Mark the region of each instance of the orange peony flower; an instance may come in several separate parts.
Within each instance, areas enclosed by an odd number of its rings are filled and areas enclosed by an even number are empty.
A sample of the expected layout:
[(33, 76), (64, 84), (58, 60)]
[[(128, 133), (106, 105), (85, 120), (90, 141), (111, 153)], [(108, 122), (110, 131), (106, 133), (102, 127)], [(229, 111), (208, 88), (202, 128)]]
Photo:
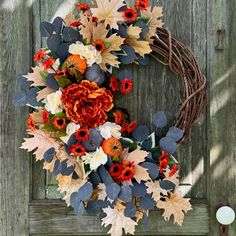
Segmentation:
[(122, 152), (122, 146), (121, 142), (117, 139), (113, 137), (112, 136), (111, 138), (104, 140), (102, 144), (102, 148), (104, 152), (112, 158), (121, 156)]
[(71, 55), (67, 58), (66, 62), (68, 70), (68, 73), (73, 76), (75, 74), (75, 70), (79, 71), (82, 74), (84, 74), (87, 68), (86, 60), (81, 58), (80, 55)]
[(89, 80), (84, 80), (79, 84), (73, 84), (63, 90), (62, 95), (62, 102), (64, 105), (68, 119), (69, 119), (75, 123), (90, 128), (95, 128), (100, 125), (104, 124), (107, 121), (108, 117), (106, 113), (112, 109), (114, 105), (113, 102), (113, 97), (111, 91), (107, 90), (104, 88), (99, 88), (97, 83), (88, 81)]

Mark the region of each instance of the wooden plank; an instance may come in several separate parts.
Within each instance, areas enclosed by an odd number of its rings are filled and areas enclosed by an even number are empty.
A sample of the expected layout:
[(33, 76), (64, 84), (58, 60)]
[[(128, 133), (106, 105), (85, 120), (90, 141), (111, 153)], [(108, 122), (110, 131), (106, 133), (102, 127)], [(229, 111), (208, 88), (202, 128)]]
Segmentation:
[[(101, 226), (100, 219), (96, 216), (92, 216), (86, 215), (81, 218), (77, 218), (71, 208), (67, 208), (63, 202), (55, 201), (41, 201), (37, 202), (30, 203), (30, 228), (30, 234), (42, 234), (46, 235), (50, 234), (59, 235), (104, 235), (107, 230)], [(164, 222), (161, 216), (161, 211), (154, 211), (150, 213), (150, 219), (148, 228), (141, 224), (137, 227), (136, 235), (207, 235), (209, 226), (208, 211), (206, 203), (195, 202), (193, 205), (194, 210), (187, 215), (185, 222), (182, 227), (173, 225), (173, 222)]]
[(0, 115), (0, 174), (0, 204), (1, 208), (0, 213), (0, 235), (4, 236), (21, 235), (28, 235), (28, 213), (29, 191), (29, 158), (26, 152), (19, 149), (24, 136), (26, 127), (25, 123), (28, 115), (28, 109), (19, 109), (14, 107), (12, 103), (12, 97), (15, 91), (19, 89), (16, 86), (15, 78), (17, 74), (28, 71), (31, 60), (31, 23), (31, 9), (25, 2), (19, 1), (1, 1), (0, 10)]
[[(234, 49), (236, 46), (236, 24), (235, 26), (236, 17), (235, 12), (236, 4), (235, 0), (223, 1), (225, 0), (209, 0), (207, 8), (208, 36), (207, 46), (208, 50), (208, 77), (210, 81), (209, 92), (209, 101), (210, 105), (208, 108), (209, 119), (208, 120), (208, 134), (209, 164), (208, 175), (209, 173), (208, 196), (210, 204), (210, 235), (219, 235), (219, 224), (217, 223), (215, 215), (217, 208), (223, 205), (229, 205), (236, 210), (236, 170), (235, 166), (236, 146), (236, 141), (235, 137), (236, 129), (236, 124), (235, 120), (236, 112), (236, 68), (235, 64), (236, 58), (236, 52)], [(215, 47), (217, 44), (217, 30), (226, 30), (219, 38), (220, 42), (219, 47), (224, 50), (216, 50)], [(235, 222), (229, 227), (229, 235), (236, 235), (236, 225)]]

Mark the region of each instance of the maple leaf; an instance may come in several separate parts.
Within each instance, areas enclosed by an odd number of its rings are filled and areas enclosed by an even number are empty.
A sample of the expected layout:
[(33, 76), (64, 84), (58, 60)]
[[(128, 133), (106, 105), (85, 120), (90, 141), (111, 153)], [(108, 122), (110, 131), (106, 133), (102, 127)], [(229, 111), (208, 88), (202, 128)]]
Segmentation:
[(50, 87), (46, 87), (44, 88), (38, 92), (37, 99), (37, 101), (44, 101), (46, 99), (47, 95), (48, 95), (55, 92), (56, 90), (49, 88)]
[(169, 175), (171, 171), (169, 167), (168, 167), (165, 172), (164, 175), (165, 173), (165, 180), (167, 180), (175, 184), (177, 188), (179, 185), (179, 171), (176, 172), (173, 176), (169, 176)]
[(45, 110), (43, 109), (39, 109), (39, 110), (32, 113), (31, 115), (32, 119), (34, 122), (34, 123), (39, 124), (43, 124), (44, 122), (43, 117), (43, 113)]
[(116, 204), (113, 209), (110, 207), (108, 207), (104, 209), (102, 209), (103, 211), (106, 215), (107, 216), (102, 219), (102, 226), (108, 227), (106, 226), (111, 225), (111, 227), (108, 233), (109, 234), (110, 234), (113, 236), (122, 236), (122, 229), (124, 229), (125, 233), (128, 234), (134, 234), (135, 230), (135, 226), (138, 224), (130, 218), (126, 217), (125, 218), (124, 211), (125, 207), (124, 206), (120, 204)]
[[(105, 201), (107, 196), (106, 191), (106, 185), (104, 183), (100, 183), (98, 186), (98, 191), (99, 189), (98, 194), (98, 200), (100, 200)], [(107, 199), (108, 201), (112, 203), (113, 201), (112, 199), (108, 198)]]
[(40, 73), (42, 70), (43, 69), (37, 66), (36, 67), (32, 67), (33, 72), (32, 73), (28, 73), (28, 74), (24, 76), (27, 80), (27, 81), (34, 82), (31, 84), (31, 88), (33, 85), (34, 87), (41, 86), (46, 86), (46, 83), (42, 76), (41, 77)]
[(75, 15), (72, 13), (71, 13), (67, 15), (64, 19), (65, 24), (68, 26), (69, 26), (74, 22), (76, 21)]
[(181, 226), (183, 222), (184, 218), (184, 213), (186, 213), (190, 210), (192, 209), (190, 202), (189, 203), (190, 199), (186, 199), (182, 197), (179, 193), (175, 192), (176, 193), (171, 193), (170, 198), (166, 197), (166, 199), (165, 201), (161, 201), (161, 200), (157, 202), (157, 207), (164, 210), (163, 216), (166, 221), (168, 221), (172, 214), (174, 217), (174, 223), (176, 223)]
[(97, 17), (99, 21), (104, 21), (106, 26), (109, 25), (111, 28), (118, 29), (118, 25), (117, 22), (124, 21), (124, 19), (121, 12), (117, 11), (123, 6), (124, 6), (124, 1), (122, 0), (96, 0), (97, 4), (97, 8), (91, 8), (91, 12), (93, 13), (93, 16)]
[(161, 193), (164, 193), (162, 194), (167, 195), (167, 191), (161, 188), (160, 186), (160, 182), (158, 181), (149, 181), (144, 184), (147, 186), (147, 193), (152, 194), (152, 198), (157, 202), (159, 201), (161, 197)]
[(160, 19), (163, 15), (163, 9), (164, 8), (155, 6), (153, 9), (150, 7), (145, 11), (141, 11), (141, 16), (144, 17), (148, 17), (149, 19), (148, 25), (149, 27), (149, 32), (146, 37), (146, 39), (150, 42), (154, 41), (151, 38), (156, 34), (156, 30), (157, 28), (161, 28), (164, 24), (164, 22)]
[(86, 39), (87, 43), (88, 44), (92, 42), (92, 38), (94, 29), (96, 27), (95, 24), (92, 19), (92, 16), (89, 15), (85, 13), (81, 12), (80, 15), (80, 21), (82, 24), (80, 31), (80, 33), (83, 37), (83, 39)]
[(24, 139), (25, 141), (26, 142), (22, 143), (21, 149), (25, 149), (29, 152), (30, 152), (34, 150), (36, 151), (33, 153), (36, 157), (36, 161), (44, 159), (43, 158), (44, 153), (51, 148), (55, 148), (56, 153), (57, 152), (59, 148), (60, 145), (57, 143), (55, 139), (51, 137), (49, 133), (41, 131), (42, 130), (37, 130), (35, 131), (28, 131), (28, 134), (33, 136), (34, 137)]
[(126, 149), (123, 153), (122, 160), (124, 160), (128, 162), (133, 162), (134, 164), (134, 168), (135, 172), (134, 177), (139, 184), (142, 180), (145, 181), (149, 180), (150, 178), (149, 174), (147, 169), (137, 164), (144, 162), (146, 157), (147, 157), (148, 153), (148, 152), (141, 150), (136, 149), (136, 150), (130, 153), (128, 153), (128, 149)]
[(126, 44), (132, 47), (135, 51), (137, 53), (143, 57), (146, 55), (144, 54), (149, 54), (152, 52), (149, 41), (142, 40), (138, 40), (140, 39), (141, 28), (139, 27), (130, 25), (127, 29), (128, 38), (125, 40), (125, 44)]

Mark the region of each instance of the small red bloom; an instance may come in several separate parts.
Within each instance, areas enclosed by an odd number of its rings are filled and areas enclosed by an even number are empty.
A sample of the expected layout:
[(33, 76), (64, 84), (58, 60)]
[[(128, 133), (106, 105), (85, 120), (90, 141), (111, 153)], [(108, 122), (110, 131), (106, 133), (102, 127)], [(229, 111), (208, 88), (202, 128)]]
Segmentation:
[(76, 9), (79, 10), (86, 11), (90, 9), (90, 6), (86, 4), (81, 3), (76, 5)]
[(130, 79), (126, 79), (122, 80), (120, 87), (120, 90), (122, 94), (126, 94), (130, 93), (133, 88), (133, 81)]
[(41, 62), (43, 59), (45, 55), (46, 57), (46, 51), (42, 49), (41, 49), (36, 53), (35, 53), (34, 57), (34, 61), (37, 62)]
[(55, 59), (53, 58), (47, 58), (43, 63), (43, 64), (44, 69), (50, 69), (53, 65), (55, 61)]
[(43, 119), (44, 123), (48, 123), (49, 119), (49, 113), (45, 110), (44, 109), (42, 116), (43, 114)]
[(70, 24), (70, 26), (75, 27), (77, 27), (83, 24), (78, 20), (79, 21), (75, 21)]
[(149, 5), (149, 1), (147, 0), (136, 0), (135, 5), (136, 8), (140, 10), (147, 10), (147, 9)]
[(118, 89), (119, 85), (119, 81), (116, 77), (112, 76), (110, 79), (110, 84), (109, 85), (113, 92), (114, 92)]
[(162, 150), (162, 154), (160, 158), (159, 157), (160, 165), (160, 173), (163, 174), (165, 169), (167, 168), (169, 161), (169, 154), (167, 152), (163, 151)]
[(99, 22), (98, 21), (98, 18), (93, 16), (92, 18), (92, 22), (95, 23)]
[(123, 170), (123, 166), (121, 164), (117, 163), (115, 164), (114, 164), (110, 167), (109, 172), (112, 177), (116, 179), (118, 179), (121, 174)]
[(63, 130), (65, 128), (66, 124), (66, 119), (65, 118), (57, 117), (53, 119), (52, 123), (54, 127), (60, 130)]
[(118, 125), (120, 125), (122, 121), (123, 117), (123, 113), (121, 111), (117, 111), (113, 113), (113, 114), (115, 118), (115, 123)]
[(121, 126), (121, 133), (124, 133), (128, 131), (128, 125), (126, 121), (124, 121)]
[(81, 156), (85, 155), (86, 151), (84, 147), (82, 145), (78, 144), (74, 144), (70, 146), (69, 151), (69, 152), (73, 154), (77, 157), (77, 156)]
[(81, 128), (77, 130), (75, 134), (76, 139), (79, 141), (84, 142), (82, 141), (87, 141), (89, 137), (90, 132), (88, 128)]
[(136, 129), (137, 125), (137, 121), (136, 120), (132, 121), (128, 126), (127, 129), (128, 133), (131, 133)]
[(30, 115), (27, 121), (28, 130), (29, 128), (31, 131), (35, 131), (36, 130), (34, 121), (33, 120), (31, 115)]
[(178, 170), (178, 166), (176, 163), (171, 169), (170, 174), (169, 172), (169, 177), (173, 176)]
[(135, 9), (131, 8), (127, 8), (123, 13), (123, 17), (126, 21), (131, 22), (136, 20), (138, 15)]
[(57, 79), (62, 78), (62, 77), (66, 76), (67, 68), (63, 68), (65, 69), (57, 70), (55, 75), (53, 76)]
[(134, 177), (135, 173), (135, 167), (133, 162), (129, 162), (127, 163), (126, 163), (122, 172), (119, 178), (120, 181), (128, 181), (132, 179)]
[(94, 47), (98, 50), (96, 51), (103, 52), (106, 50), (106, 46), (104, 42), (101, 40), (94, 40)]

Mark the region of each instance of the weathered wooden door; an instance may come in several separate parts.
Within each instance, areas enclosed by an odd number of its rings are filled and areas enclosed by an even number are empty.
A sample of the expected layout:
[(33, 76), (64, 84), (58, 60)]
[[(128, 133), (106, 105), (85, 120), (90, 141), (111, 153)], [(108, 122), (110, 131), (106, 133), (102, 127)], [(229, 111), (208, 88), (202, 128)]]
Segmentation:
[[(235, 119), (236, 115), (236, 40), (236, 4), (235, 0), (163, 0), (159, 3), (164, 5), (165, 25), (186, 44), (193, 49), (207, 78), (208, 84), (208, 106), (203, 117), (193, 129), (186, 143), (180, 147), (175, 157), (181, 162), (181, 173), (182, 191), (192, 198), (193, 210), (187, 215), (186, 220), (182, 228), (166, 222), (160, 217), (161, 212), (152, 212), (148, 228), (140, 226), (137, 231), (137, 235), (206, 235), (215, 236), (219, 235), (219, 226), (215, 218), (215, 211), (221, 204), (229, 204), (236, 209), (236, 143), (235, 139), (236, 125)], [(65, 16), (73, 7), (75, 0), (0, 0), (0, 10), (0, 120), (1, 129), (0, 138), (1, 142), (0, 183), (0, 236), (31, 235), (104, 235), (105, 230), (101, 228), (99, 218), (92, 216), (85, 216), (79, 219), (74, 215), (72, 210), (67, 208), (56, 191), (57, 187), (54, 178), (41, 169), (41, 163), (35, 163), (24, 151), (18, 150), (25, 132), (25, 122), (28, 111), (14, 108), (11, 101), (11, 97), (15, 89), (15, 82), (14, 78), (18, 73), (27, 72), (32, 62), (32, 53), (45, 44), (39, 33), (39, 23), (43, 20), (49, 20), (58, 15)], [(131, 67), (136, 82), (134, 92), (123, 102), (129, 109), (133, 118), (137, 118), (140, 124), (146, 124), (152, 129), (150, 118), (156, 111), (166, 110), (171, 124), (177, 111), (180, 99), (179, 93), (180, 85), (177, 77), (164, 67), (153, 60), (148, 67)], [(229, 236), (236, 236), (236, 223), (230, 227)]]

